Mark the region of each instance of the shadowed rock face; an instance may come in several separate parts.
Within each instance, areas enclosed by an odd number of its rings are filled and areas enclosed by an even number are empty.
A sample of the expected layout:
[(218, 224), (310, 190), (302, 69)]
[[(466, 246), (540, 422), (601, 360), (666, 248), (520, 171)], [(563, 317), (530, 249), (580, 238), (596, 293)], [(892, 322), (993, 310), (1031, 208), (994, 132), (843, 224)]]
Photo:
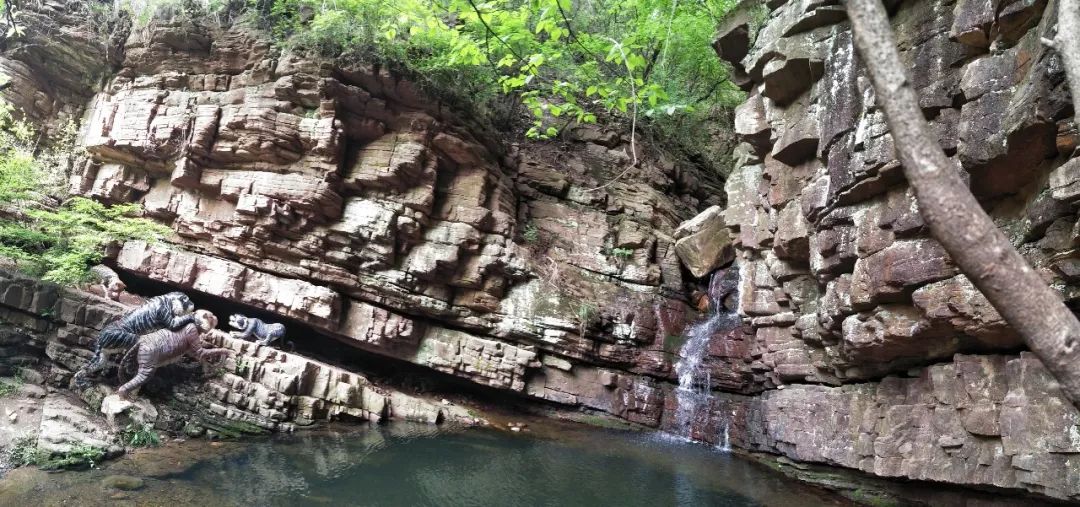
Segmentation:
[[(887, 126), (845, 21), (829, 18), (834, 2), (776, 2), (763, 27), (745, 48), (739, 23), (722, 28), (719, 53), (750, 74), (748, 100), (736, 110), (735, 126), (744, 158), (726, 183), (729, 204), (722, 217), (736, 237), (741, 279), (739, 309), (748, 325), (739, 339), (746, 363), (768, 380), (757, 397), (715, 395), (711, 414), (700, 418), (695, 433), (715, 442), (723, 427), (732, 427), (731, 444), (810, 462), (838, 465), (883, 476), (1022, 489), (1059, 498), (1080, 499), (1080, 470), (1075, 459), (1077, 410), (1065, 400), (1037, 358), (1021, 350), (1022, 342), (926, 232), (913, 194), (904, 183)], [(1055, 26), (1053, 2), (994, 2), (930, 0), (899, 3), (892, 18), (898, 45), (934, 133), (980, 199), (1026, 258), (1075, 305), (1076, 182), (1080, 175), (1070, 158), (1076, 145), (1071, 106), (1058, 56), (1038, 42)], [(820, 61), (820, 71), (807, 80), (806, 70), (790, 63)], [(800, 19), (823, 20), (804, 30), (788, 29)]]
[[(296, 354), (288, 353), (227, 336), (224, 332), (215, 331), (206, 337), (210, 345), (229, 349), (223, 359), (212, 367), (218, 370), (192, 374), (177, 367), (163, 368), (161, 385), (170, 385), (172, 399), (159, 405), (168, 413), (156, 418), (159, 429), (186, 422), (190, 424), (288, 431), (320, 421), (344, 418), (360, 421), (408, 420), (432, 424), (445, 421), (475, 422), (465, 409), (375, 385), (362, 374)], [(65, 290), (0, 269), (0, 365), (26, 365), (32, 370), (16, 398), (0, 400), (0, 406), (18, 415), (0, 420), (0, 443), (6, 446), (19, 436), (37, 436), (39, 448), (62, 453), (82, 444), (103, 448), (111, 446), (116, 432), (124, 425), (108, 425), (96, 407), (105, 393), (97, 387), (77, 394), (66, 390), (72, 372), (82, 367), (92, 354), (90, 348), (101, 329), (132, 307), (81, 291)], [(113, 383), (115, 379), (110, 374), (100, 382)]]
[[(247, 25), (219, 27), (161, 18), (117, 40), (96, 70), (104, 77), (99, 92), (58, 97), (42, 86), (37, 94), (68, 110), (85, 112), (80, 144), (87, 151), (72, 181), (71, 192), (109, 202), (139, 202), (150, 216), (176, 231), (166, 244), (127, 243), (109, 260), (123, 275), (167, 283), (174, 288), (219, 297), (292, 321), (359, 349), (400, 359), (481, 384), (571, 406), (586, 406), (654, 426), (659, 423), (663, 401), (659, 384), (672, 376), (668, 336), (679, 334), (690, 308), (688, 287), (694, 286), (676, 256), (674, 231), (678, 224), (724, 199), (717, 175), (638, 142), (640, 166), (615, 179), (631, 161), (629, 137), (598, 126), (574, 127), (557, 143), (515, 143), (516, 135), (492, 132), (425, 96), (408, 80), (362, 62), (338, 65), (273, 49), (268, 36)], [(81, 59), (62, 69), (76, 77), (86, 72)], [(20, 65), (20, 53), (11, 49), (3, 61)], [(52, 9), (73, 13), (78, 9), (56, 1)], [(30, 67), (28, 74), (40, 81), (49, 78)]]

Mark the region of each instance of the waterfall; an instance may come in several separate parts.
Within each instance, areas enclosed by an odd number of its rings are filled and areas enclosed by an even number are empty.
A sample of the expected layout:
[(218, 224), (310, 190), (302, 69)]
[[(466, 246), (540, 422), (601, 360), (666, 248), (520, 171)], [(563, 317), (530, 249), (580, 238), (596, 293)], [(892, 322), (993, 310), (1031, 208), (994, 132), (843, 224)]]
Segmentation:
[[(710, 371), (704, 363), (712, 337), (720, 331), (739, 325), (739, 318), (735, 311), (725, 308), (723, 300), (736, 289), (737, 279), (732, 274), (738, 275), (734, 268), (714, 274), (710, 281), (708, 294), (710, 301), (708, 318), (690, 325), (685, 332), (686, 340), (679, 353), (680, 358), (674, 367), (679, 383), (675, 391), (677, 402), (674, 431), (678, 435), (692, 440), (694, 421), (703, 415), (707, 417), (712, 400)], [(729, 446), (727, 424), (725, 422), (721, 443), (725, 451)]]
[(717, 449), (724, 452), (731, 452), (729, 429), (729, 421), (725, 420), (723, 424), (723, 429), (722, 434), (720, 439), (718, 439)]

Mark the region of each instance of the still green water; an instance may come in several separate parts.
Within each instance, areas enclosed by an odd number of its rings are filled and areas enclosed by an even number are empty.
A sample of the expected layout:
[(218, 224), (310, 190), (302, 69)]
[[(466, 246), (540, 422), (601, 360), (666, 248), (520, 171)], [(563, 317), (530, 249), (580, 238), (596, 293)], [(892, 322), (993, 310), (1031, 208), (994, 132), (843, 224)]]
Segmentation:
[[(208, 443), (188, 442), (161, 449), (144, 451), (99, 470), (53, 474), (21, 470), (0, 481), (0, 505), (131, 505), (294, 506), (298, 505), (371, 506), (777, 506), (845, 505), (833, 496), (795, 482), (760, 465), (720, 451), (658, 435), (575, 427), (546, 432), (543, 437), (484, 429), (449, 431), (419, 425), (393, 424), (346, 432), (319, 432), (211, 447)], [(123, 473), (143, 478), (144, 484), (140, 490), (121, 492), (102, 485), (105, 476)]]

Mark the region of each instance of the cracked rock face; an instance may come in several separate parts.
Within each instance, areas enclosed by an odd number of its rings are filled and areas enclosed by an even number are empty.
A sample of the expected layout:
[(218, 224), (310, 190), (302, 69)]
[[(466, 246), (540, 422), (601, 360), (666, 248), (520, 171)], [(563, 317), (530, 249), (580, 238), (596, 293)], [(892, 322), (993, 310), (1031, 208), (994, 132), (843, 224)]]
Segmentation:
[[(276, 51), (265, 35), (243, 26), (210, 27), (166, 19), (111, 39), (107, 48), (77, 29), (63, 31), (67, 46), (4, 51), (0, 64), (14, 84), (0, 92), (39, 123), (62, 113), (84, 119), (80, 142), (87, 152), (72, 181), (72, 192), (109, 202), (134, 201), (176, 233), (163, 244), (127, 243), (109, 259), (124, 274), (223, 299), (281, 318), (295, 343), (312, 334), (484, 385), (568, 406), (605, 411), (645, 425), (669, 428), (676, 405), (673, 372), (683, 328), (696, 313), (689, 304), (696, 277), (714, 273), (739, 321), (713, 335), (704, 362), (717, 394), (694, 424), (693, 434), (713, 442), (729, 431), (733, 446), (890, 477), (1016, 489), (1063, 499), (1080, 499), (1075, 433), (1080, 415), (1058, 392), (1045, 370), (927, 233), (894, 153), (893, 142), (837, 1), (771, 1), (760, 30), (751, 12), (726, 19), (716, 46), (749, 96), (735, 114), (738, 165), (724, 184), (725, 208), (716, 176), (638, 142), (640, 166), (616, 179), (632, 158), (627, 137), (594, 125), (569, 129), (560, 144), (516, 144), (429, 99), (409, 80), (363, 62), (341, 65)], [(1054, 28), (1054, 2), (992, 3), (958, 0), (892, 3), (895, 34), (934, 134), (1004, 230), (1071, 305), (1076, 303), (1077, 171), (1069, 157), (1078, 143), (1058, 57), (1038, 42)], [(331, 417), (436, 419), (455, 416), (418, 399), (380, 390), (355, 371), (221, 337), (233, 355), (201, 399), (207, 414), (278, 430)], [(93, 333), (122, 308), (79, 292), (62, 292), (11, 277), (0, 294), (2, 316), (46, 338), (37, 345), (54, 365), (56, 385), (86, 360)], [(39, 22), (78, 26), (78, 10), (64, 2), (47, 2)], [(106, 76), (98, 92), (82, 78), (90, 71)], [(736, 267), (722, 268), (734, 251)]]
[[(65, 98), (41, 94), (84, 117), (79, 143), (87, 151), (71, 181), (71, 192), (109, 202), (139, 202), (149, 216), (176, 232), (162, 244), (128, 242), (107, 261), (124, 274), (223, 299), (277, 316), (291, 331), (287, 339), (302, 344), (306, 333), (316, 333), (366, 351), (406, 361), (480, 384), (571, 406), (601, 410), (651, 425), (659, 424), (663, 403), (662, 381), (673, 378), (671, 336), (678, 336), (692, 308), (675, 232), (677, 225), (723, 200), (719, 176), (638, 142), (640, 165), (617, 179), (631, 161), (629, 138), (599, 126), (573, 127), (561, 142), (519, 144), (424, 96), (413, 83), (382, 68), (359, 62), (339, 65), (274, 49), (268, 36), (248, 26), (207, 26), (179, 20), (158, 19), (119, 40), (100, 70), (105, 77), (99, 92)], [(700, 268), (702, 275), (731, 257), (731, 245), (699, 243), (716, 257)], [(234, 379), (220, 394), (223, 399), (250, 388)], [(231, 401), (272, 420), (280, 404), (265, 414), (243, 401)], [(78, 59), (64, 70), (79, 76), (84, 67)], [(363, 406), (364, 419), (380, 412)], [(284, 366), (281, 375), (301, 375)]]
[[(746, 350), (743, 360), (763, 381), (758, 397), (716, 395), (708, 416), (699, 418), (694, 433), (712, 441), (730, 426), (733, 444), (806, 461), (852, 468), (883, 476), (1018, 489), (1059, 498), (1080, 499), (1080, 469), (1072, 456), (1079, 412), (1065, 400), (1036, 357), (1024, 351), (1021, 340), (924, 229), (914, 194), (905, 185), (889, 131), (845, 20), (832, 17), (835, 2), (775, 2), (756, 38), (746, 38), (746, 21), (722, 27), (717, 52), (749, 75), (747, 101), (736, 110), (735, 126), (744, 158), (726, 183), (729, 205), (722, 215), (735, 238), (741, 279), (738, 309), (747, 327), (738, 337), (714, 337), (713, 349)], [(992, 216), (1030, 262), (1072, 305), (1076, 305), (1075, 250), (1079, 172), (1074, 164), (1075, 128), (1059, 56), (1038, 42), (1055, 27), (1055, 2), (985, 2), (954, 0), (900, 2), (891, 19), (897, 43), (934, 134)]]

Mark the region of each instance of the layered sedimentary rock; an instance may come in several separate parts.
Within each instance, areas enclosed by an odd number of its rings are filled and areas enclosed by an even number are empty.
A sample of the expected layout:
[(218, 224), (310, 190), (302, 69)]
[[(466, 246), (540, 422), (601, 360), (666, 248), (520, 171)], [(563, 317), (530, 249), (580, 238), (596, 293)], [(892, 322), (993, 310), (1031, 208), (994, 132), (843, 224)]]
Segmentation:
[[(926, 232), (838, 2), (789, 0), (747, 5), (722, 22), (716, 48), (748, 95), (734, 119), (737, 164), (721, 192), (715, 175), (638, 142), (640, 166), (617, 178), (631, 160), (628, 136), (602, 127), (571, 127), (559, 143), (516, 143), (426, 96), (410, 80), (365, 63), (336, 64), (275, 49), (259, 29), (163, 19), (129, 32), (121, 22), (105, 40), (71, 28), (65, 47), (7, 48), (0, 63), (16, 85), (0, 88), (4, 97), (47, 126), (60, 112), (84, 118), (80, 140), (87, 153), (72, 181), (72, 192), (109, 202), (137, 202), (176, 233), (161, 244), (121, 244), (107, 260), (132, 282), (151, 280), (285, 322), (298, 355), (222, 338), (234, 353), (200, 398), (207, 414), (276, 429), (330, 417), (439, 419), (440, 408), (375, 387), (357, 372), (304, 358), (304, 338), (320, 337), (476, 383), (568, 406), (601, 410), (653, 427), (671, 428), (677, 403), (673, 371), (685, 323), (700, 312), (735, 309), (741, 318), (711, 338), (704, 363), (717, 395), (692, 423), (694, 436), (717, 443), (726, 432), (737, 447), (891, 477), (1009, 488), (1069, 499), (1080, 498), (1075, 436), (1079, 416), (1021, 341)], [(1036, 268), (1073, 304), (1080, 272), (1075, 254), (1080, 167), (1071, 156), (1079, 141), (1059, 60), (1040, 40), (1052, 34), (1054, 2), (890, 1), (897, 38), (931, 125), (978, 197)], [(31, 330), (18, 344), (3, 335), (5, 355), (50, 358), (56, 386), (85, 360), (92, 332), (120, 307), (94, 299), (37, 289), (3, 294), (4, 320)], [(81, 11), (64, 2), (46, 2), (25, 11), (66, 27)], [(72, 299), (51, 316), (42, 301)], [(104, 75), (99, 92), (85, 74)]]
[[(203, 20), (157, 17), (111, 47), (99, 93), (50, 99), (85, 113), (79, 143), (87, 153), (72, 177), (71, 192), (107, 202), (139, 202), (150, 216), (176, 231), (164, 244), (130, 242), (117, 248), (107, 261), (132, 281), (149, 280), (192, 293), (225, 299), (284, 322), (302, 354), (307, 334), (331, 338), (365, 351), (410, 362), (483, 385), (575, 407), (588, 407), (657, 426), (663, 406), (661, 381), (671, 378), (679, 334), (689, 313), (689, 289), (696, 284), (680, 264), (677, 244), (691, 241), (674, 230), (683, 221), (724, 200), (718, 175), (637, 141), (639, 165), (624, 173), (633, 158), (628, 136), (600, 126), (570, 126), (557, 143), (518, 143), (424, 95), (410, 80), (365, 62), (334, 63), (273, 48), (269, 35), (244, 22), (222, 26)], [(706, 271), (731, 259), (731, 247), (700, 242), (696, 247), (715, 250)]]
[(1076, 479), (1078, 462), (1076, 429), (1080, 415), (1058, 390), (1051, 376), (1037, 359), (1025, 352), (1018, 356), (994, 355), (956, 355), (952, 360), (922, 368), (912, 376), (890, 376), (878, 382), (849, 384), (839, 387), (803, 384), (791, 385), (753, 397), (721, 394), (714, 396), (697, 429), (699, 438), (718, 445), (726, 434), (732, 446), (760, 452), (782, 455), (796, 461), (845, 467), (884, 477), (1021, 489), (1060, 499), (1076, 499), (1080, 493)]
[[(172, 394), (182, 410), (169, 424), (218, 425), (242, 425), (269, 430), (287, 431), (319, 421), (347, 419), (358, 421), (408, 420), (431, 423), (447, 421), (474, 422), (464, 409), (377, 386), (360, 374), (308, 358), (216, 333), (207, 343), (231, 350), (222, 361), (202, 372), (183, 374), (176, 369), (161, 385), (177, 383)], [(67, 390), (72, 372), (83, 366), (91, 354), (90, 346), (102, 327), (131, 308), (84, 291), (66, 290), (0, 269), (0, 317), (5, 324), (0, 327), (0, 363), (9, 368), (17, 368), (26, 385), (20, 388), (32, 403), (6, 399), (0, 404), (17, 415), (6, 414), (0, 425), (5, 447), (22, 435), (38, 435), (39, 447), (62, 452), (80, 444), (104, 448), (111, 445), (114, 428), (109, 428), (95, 407)], [(99, 403), (104, 393), (93, 390), (81, 393), (86, 400)]]
[[(724, 28), (717, 45), (720, 55), (747, 73), (748, 100), (737, 109), (738, 165), (726, 184), (729, 204), (722, 217), (734, 235), (741, 274), (739, 309), (747, 328), (736, 339), (713, 337), (742, 351), (742, 360), (767, 378), (758, 397), (719, 395), (697, 422), (696, 435), (715, 442), (729, 426), (733, 445), (803, 461), (849, 467), (882, 476), (1021, 489), (1058, 498), (1080, 499), (1080, 471), (1075, 436), (1080, 414), (1064, 397), (1036, 357), (1024, 351), (1021, 340), (928, 234), (894, 153), (893, 141), (845, 19), (835, 15), (840, 3), (787, 1), (752, 8)], [(1077, 211), (1073, 152), (1077, 144), (1071, 104), (1058, 54), (1039, 42), (1054, 32), (1056, 2), (988, 3), (942, 0), (899, 2), (891, 22), (923, 109), (942, 146), (986, 208), (1032, 264), (1070, 305), (1076, 303), (1074, 271)], [(710, 361), (731, 363), (731, 357), (716, 355)], [(716, 382), (717, 389), (739, 392)]]

